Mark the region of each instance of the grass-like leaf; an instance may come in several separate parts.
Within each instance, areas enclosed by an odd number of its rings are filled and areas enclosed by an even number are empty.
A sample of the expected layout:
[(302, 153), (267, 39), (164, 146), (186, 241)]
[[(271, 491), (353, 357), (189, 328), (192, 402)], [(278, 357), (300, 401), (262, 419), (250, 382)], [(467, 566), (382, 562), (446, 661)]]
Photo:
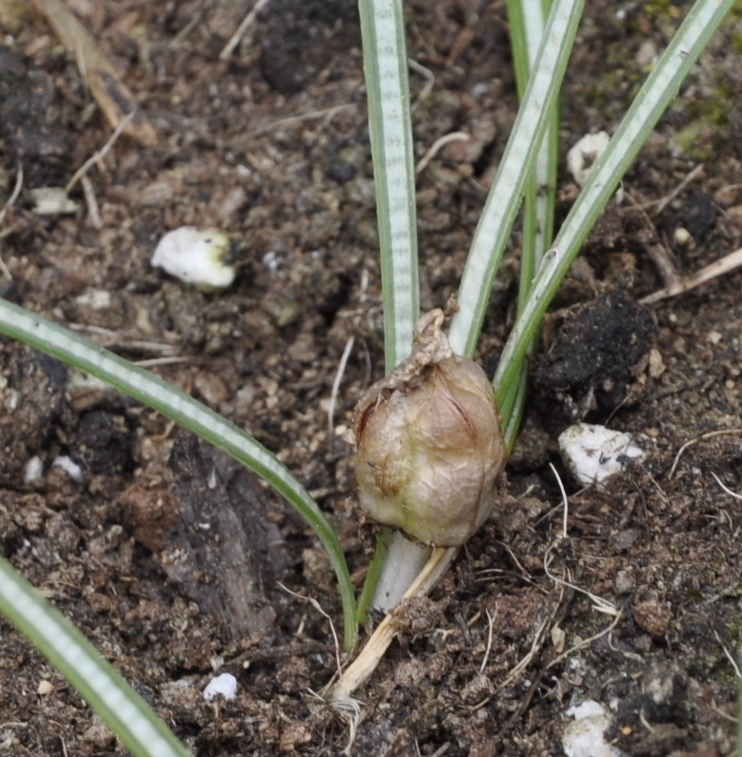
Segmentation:
[(102, 380), (126, 394), (157, 410), (199, 436), (224, 450), (264, 479), (291, 503), (313, 529), (326, 549), (338, 579), (344, 614), (344, 645), (347, 650), (351, 649), (355, 641), (356, 611), (354, 591), (342, 549), (330, 523), (306, 490), (286, 467), (270, 452), (250, 436), (207, 407), (151, 373), (94, 344), (86, 339), (44, 318), (0, 298), (0, 332), (26, 343)]
[(402, 0), (359, 0), (370, 133), (377, 204), (384, 312), (385, 352), (386, 372), (390, 371), (410, 354), (414, 327), (419, 317), (419, 297), (414, 159), (412, 141), (408, 72)]
[(455, 352), (471, 357), (476, 347), (496, 274), (516, 215), (519, 209), (525, 185), (530, 176), (547, 124), (547, 116), (552, 112), (572, 47), (577, 27), (584, 5), (584, 0), (555, 0), (549, 16), (535, 66), (476, 231), (467, 260), (458, 296), (459, 311), (454, 315), (449, 332), (449, 339)]
[[(556, 182), (558, 160), (559, 102), (557, 98), (547, 116), (546, 133), (537, 154), (533, 174), (525, 186), (518, 306), (518, 313), (523, 310), (542, 259), (551, 243), (555, 210)], [(523, 98), (531, 70), (535, 64), (545, 25), (545, 19), (551, 4), (545, 0), (508, 0), (507, 5), (511, 44), (519, 96)], [(527, 387), (527, 363), (523, 360), (520, 370), (520, 381), (514, 382), (508, 395), (498, 397), (501, 415), (507, 421), (504, 429), (507, 448), (513, 448), (525, 406)], [(528, 354), (533, 352), (536, 340), (532, 338)]]
[(641, 89), (603, 155), (597, 162), (555, 240), (553, 252), (545, 257), (525, 307), (519, 316), (503, 351), (494, 380), (498, 395), (509, 393), (519, 381), (520, 368), (531, 340), (537, 332), (544, 314), (585, 239), (624, 175), (670, 102), (675, 96), (683, 80), (732, 6), (735, 0), (697, 0)]
[(24, 579), (19, 576), (7, 560), (0, 556), (0, 610), (66, 678), (112, 729), (135, 757), (189, 757), (189, 753), (137, 693), (95, 649), (86, 638)]

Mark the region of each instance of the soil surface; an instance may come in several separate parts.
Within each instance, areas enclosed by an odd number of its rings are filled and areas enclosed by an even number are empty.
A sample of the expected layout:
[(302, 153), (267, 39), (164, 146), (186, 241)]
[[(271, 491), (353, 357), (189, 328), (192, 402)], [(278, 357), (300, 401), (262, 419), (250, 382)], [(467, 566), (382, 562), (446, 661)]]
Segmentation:
[[(50, 358), (9, 340), (0, 342), (0, 548), (3, 554), (95, 643), (196, 755), (440, 755), (561, 755), (570, 706), (593, 698), (611, 713), (606, 738), (632, 757), (733, 754), (742, 631), (742, 502), (742, 483), (741, 272), (647, 308), (638, 301), (665, 285), (654, 259), (664, 253), (686, 275), (742, 246), (742, 24), (738, 13), (717, 35), (625, 180), (625, 201), (609, 206), (559, 295), (546, 327), (521, 437), (507, 469), (507, 495), (431, 597), (410, 606), (404, 630), (359, 696), (365, 710), (351, 746), (348, 726), (325, 705), (321, 692), (337, 671), (329, 618), (341, 619), (333, 573), (315, 537), (289, 507), (247, 471), (135, 402), (90, 383)], [(357, 13), (353, 0), (271, 0), (225, 62), (218, 57), (252, 2), (74, 0), (68, 3), (118, 71), (158, 137), (149, 145), (123, 135), (72, 191), (70, 214), (36, 214), (31, 189), (62, 186), (112, 135), (77, 66), (46, 20), (21, 3), (0, 2), (0, 205), (8, 200), (22, 165), (23, 190), (0, 224), (3, 294), (152, 369), (250, 432), (294, 471), (336, 524), (358, 585), (368, 564), (375, 529), (355, 514), (348, 429), (355, 401), (384, 370), (377, 242)], [(418, 176), (422, 308), (443, 307), (457, 287), (466, 251), (517, 107), (503, 2), (408, 2), (410, 56), (435, 78), (412, 71), (416, 152), (420, 158), (440, 136), (463, 130), (474, 138), (446, 145)], [(689, 4), (596, 2), (589, 4), (563, 90), (561, 155), (586, 132), (614, 128)], [(0, 625), (0, 754), (87, 757), (125, 752), (52, 667), (3, 621)], [(188, 224), (228, 232), (238, 276), (223, 294), (202, 294), (149, 265), (155, 246), (166, 231)], [(578, 418), (634, 434), (649, 456), (612, 479), (606, 488), (579, 490), (558, 458), (557, 437)], [(519, 237), (516, 233), (494, 292), (477, 360), (491, 373), (513, 321)], [(236, 699), (206, 703), (201, 692), (217, 670), (238, 677)], [(557, 188), (562, 219), (579, 191), (563, 165)], [(330, 397), (343, 350), (354, 339), (331, 420)], [(557, 465), (570, 494), (565, 535), (561, 497), (549, 463)], [(77, 480), (52, 462), (61, 455), (81, 467)], [(29, 481), (27, 465), (37, 456), (43, 473)]]

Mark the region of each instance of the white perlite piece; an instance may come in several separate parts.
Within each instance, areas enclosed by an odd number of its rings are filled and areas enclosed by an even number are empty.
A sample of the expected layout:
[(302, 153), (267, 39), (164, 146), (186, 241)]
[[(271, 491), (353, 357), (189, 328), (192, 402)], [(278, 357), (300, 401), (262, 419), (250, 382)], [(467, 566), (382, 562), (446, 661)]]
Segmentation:
[(566, 429), (559, 437), (558, 441), (562, 459), (570, 471), (582, 485), (600, 484), (610, 476), (621, 471), (628, 460), (641, 461), (647, 455), (634, 441), (631, 436), (621, 432), (608, 429), (604, 426), (579, 423)]
[(603, 130), (595, 134), (588, 134), (582, 137), (569, 151), (567, 157), (567, 165), (576, 182), (582, 187), (586, 182), (594, 165), (607, 147), (610, 140), (609, 135)]
[(43, 474), (43, 462), (39, 456), (34, 456), (27, 461), (24, 468), (24, 484), (31, 484), (40, 479)]
[(74, 201), (69, 198), (65, 190), (59, 187), (42, 187), (28, 191), (34, 202), (33, 212), (39, 215), (54, 215), (73, 214), (79, 209), (79, 205)]
[(221, 696), (226, 700), (233, 700), (236, 696), (238, 684), (236, 677), (229, 673), (224, 673), (213, 678), (208, 684), (203, 692), (203, 697), (205, 701), (210, 702), (217, 696)]
[(57, 456), (52, 463), (52, 467), (58, 467), (65, 471), (72, 479), (78, 483), (82, 483), (84, 479), (82, 468), (69, 457), (67, 456)]
[(605, 741), (604, 734), (611, 724), (611, 716), (599, 703), (593, 700), (587, 700), (578, 706), (572, 707), (567, 711), (567, 715), (572, 716), (575, 720), (568, 724), (563, 732), (562, 741), (563, 750), (567, 757), (625, 757), (623, 752)]
[(224, 289), (231, 285), (235, 277), (235, 268), (224, 264), (223, 259), (229, 248), (229, 236), (214, 229), (200, 230), (192, 226), (184, 226), (168, 233), (161, 239), (151, 260), (152, 266), (161, 268), (171, 275), (202, 290), (209, 291)]
[(107, 309), (111, 306), (111, 294), (108, 290), (94, 289), (90, 289), (75, 298), (75, 302), (79, 304), (90, 308), (97, 311), (101, 311)]

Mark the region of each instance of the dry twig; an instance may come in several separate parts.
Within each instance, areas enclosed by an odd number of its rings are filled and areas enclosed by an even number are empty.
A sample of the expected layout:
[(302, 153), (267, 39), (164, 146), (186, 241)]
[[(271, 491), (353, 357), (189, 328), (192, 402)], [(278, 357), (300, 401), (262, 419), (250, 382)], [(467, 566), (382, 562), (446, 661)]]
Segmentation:
[(94, 163), (99, 163), (108, 153), (118, 138), (135, 116), (136, 111), (132, 111), (125, 116), (115, 129), (100, 151), (96, 151), (75, 173), (66, 186), (65, 191), (68, 195), (79, 179), (83, 177)]
[(699, 173), (703, 170), (705, 164), (701, 163), (693, 169), (687, 175), (667, 196), (659, 200), (644, 204), (644, 207), (650, 207), (656, 205), (651, 214), (655, 216), (660, 214), (670, 202), (675, 199), (686, 186), (697, 177)]
[(425, 77), (426, 81), (411, 109), (413, 113), (422, 101), (423, 102), (430, 94), (435, 84), (435, 76), (432, 71), (412, 58), (408, 58), (408, 64), (411, 69), (417, 73)]
[(266, 6), (269, 0), (258, 0), (253, 7), (240, 24), (235, 32), (219, 55), (219, 59), (223, 61), (228, 59), (239, 43), (247, 29), (253, 24), (257, 15), (262, 8)]
[[(46, 17), (69, 54), (77, 60), (84, 80), (109, 123), (114, 129), (118, 127), (128, 114), (136, 110), (134, 97), (122, 81), (116, 69), (81, 23), (60, 0), (32, 0), (32, 3), (39, 13)], [(143, 144), (151, 147), (157, 143), (157, 136), (153, 126), (143, 114), (139, 113), (134, 119), (126, 124), (125, 133)]]
[(724, 492), (736, 499), (742, 500), (742, 495), (739, 494), (733, 491), (726, 486), (715, 473), (712, 472), (712, 475)]
[(725, 655), (734, 669), (736, 677), (739, 679), (742, 679), (742, 673), (736, 661), (728, 649), (723, 643), (717, 631), (715, 629), (714, 633), (716, 639), (720, 645)]
[(272, 132), (279, 127), (309, 120), (319, 119), (323, 117), (331, 118), (337, 113), (343, 110), (358, 107), (354, 104), (337, 105), (332, 107), (295, 116), (291, 116), (274, 121), (253, 131), (249, 132), (245, 135), (248, 138), (256, 137), (268, 132)]
[[(12, 206), (20, 194), (23, 183), (23, 170), (22, 165), (19, 165), (17, 172), (15, 185), (13, 191), (3, 207), (0, 211), (0, 225), (1, 225), (8, 211)], [(12, 280), (12, 276), (3, 259), (0, 256), (0, 271), (5, 275), (8, 280)]]
[(642, 304), (652, 304), (667, 298), (687, 292), (702, 284), (742, 266), (742, 247), (689, 276), (682, 277), (676, 282), (641, 299)]
[(443, 147), (450, 143), (458, 141), (469, 141), (472, 137), (466, 132), (459, 131), (450, 133), (441, 137), (434, 142), (418, 163), (415, 170), (416, 175), (420, 174)]
[(351, 336), (347, 341), (339, 363), (336, 375), (333, 384), (328, 409), (328, 428), (331, 439), (334, 431), (334, 414), (337, 397), (339, 389), (347, 364), (350, 355), (356, 338)]
[(405, 600), (427, 595), (446, 571), (458, 552), (458, 548), (437, 548), (433, 552), (426, 565), (403, 597), (403, 601), (381, 621), (354, 662), (346, 669), (331, 691), (331, 699), (333, 707), (342, 713), (348, 702), (355, 702), (350, 695), (371, 676), (386, 651), (398, 632), (400, 621), (405, 609)]
[(278, 581), (278, 586), (285, 592), (294, 597), (303, 601), (307, 602), (324, 617), (328, 620), (334, 644), (338, 675), (342, 674), (342, 667), (340, 653), (340, 645), (334, 624), (330, 615), (326, 613), (316, 599), (297, 593), (289, 589)]
[(643, 233), (652, 235), (647, 240), (645, 249), (658, 271), (665, 287), (675, 286), (681, 278), (670, 251), (661, 241), (653, 242), (651, 237), (659, 241), (660, 237), (654, 225), (643, 207), (629, 192), (625, 192), (626, 196), (632, 204), (634, 208), (643, 218), (647, 226), (647, 230)]
[(668, 479), (672, 478), (679, 462), (680, 458), (687, 448), (703, 440), (723, 435), (736, 434), (742, 433), (742, 428), (736, 429), (724, 429), (708, 432), (688, 441), (681, 446), (677, 453), (671, 468), (668, 474)]
[(488, 638), (485, 653), (480, 668), (480, 674), (483, 673), (491, 650), (493, 637), (493, 629), (494, 621), (497, 615), (497, 607), (496, 605), (494, 614), (490, 613), (489, 609), (486, 609), (486, 613), (488, 621)]

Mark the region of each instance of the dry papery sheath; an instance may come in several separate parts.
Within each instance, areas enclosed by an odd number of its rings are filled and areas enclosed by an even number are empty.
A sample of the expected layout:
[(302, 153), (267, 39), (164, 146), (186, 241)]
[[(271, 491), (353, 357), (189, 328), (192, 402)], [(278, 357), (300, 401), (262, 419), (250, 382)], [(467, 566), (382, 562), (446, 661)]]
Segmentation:
[(421, 319), (416, 327), (412, 355), (388, 376), (370, 387), (356, 406), (354, 422), (356, 445), (355, 467), (360, 507), (374, 520), (397, 527), (423, 543), (438, 547), (454, 547), (465, 543), (490, 515), (495, 499), (496, 478), (505, 464), (507, 452), (491, 384), (483, 370), (471, 360), (454, 354), (441, 328), (444, 318), (442, 310), (432, 310)]

